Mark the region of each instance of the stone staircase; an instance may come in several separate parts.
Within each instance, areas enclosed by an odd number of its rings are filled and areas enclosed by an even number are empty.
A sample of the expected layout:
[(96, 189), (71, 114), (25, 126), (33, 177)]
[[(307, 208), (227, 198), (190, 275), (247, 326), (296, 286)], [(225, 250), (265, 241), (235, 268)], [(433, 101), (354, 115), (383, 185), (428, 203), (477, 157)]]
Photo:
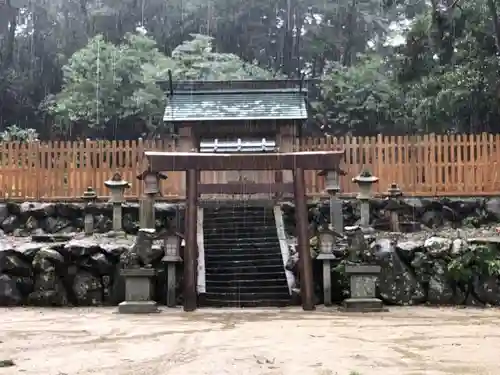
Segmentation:
[(206, 294), (203, 305), (217, 307), (287, 306), (290, 302), (290, 294), (286, 279), (274, 215), (272, 207), (256, 207), (239, 205), (234, 207), (205, 208), (203, 223), (204, 238)]

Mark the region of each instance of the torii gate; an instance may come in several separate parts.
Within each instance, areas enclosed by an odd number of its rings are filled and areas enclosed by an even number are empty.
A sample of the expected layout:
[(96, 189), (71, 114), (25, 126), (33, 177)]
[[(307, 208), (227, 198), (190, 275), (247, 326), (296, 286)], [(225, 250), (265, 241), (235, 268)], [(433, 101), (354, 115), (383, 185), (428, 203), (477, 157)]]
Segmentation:
[[(194, 311), (197, 307), (196, 277), (197, 261), (197, 204), (200, 190), (210, 190), (210, 184), (199, 185), (199, 171), (264, 170), (293, 170), (293, 190), (294, 194), (297, 240), (299, 255), (299, 266), (302, 303), (303, 309), (307, 311), (315, 309), (313, 275), (308, 232), (308, 219), (307, 200), (304, 177), (304, 170), (338, 170), (344, 155), (344, 150), (334, 151), (278, 153), (238, 154), (198, 153), (184, 152), (162, 152), (148, 151), (144, 153), (149, 163), (149, 171), (154, 172), (186, 171), (186, 199), (184, 269), (184, 311)], [(256, 193), (260, 192), (264, 193), (269, 192), (269, 184), (261, 184), (242, 182), (240, 186), (233, 186), (235, 194), (250, 190)], [(289, 187), (287, 183), (276, 183), (272, 185), (274, 191), (287, 191)]]

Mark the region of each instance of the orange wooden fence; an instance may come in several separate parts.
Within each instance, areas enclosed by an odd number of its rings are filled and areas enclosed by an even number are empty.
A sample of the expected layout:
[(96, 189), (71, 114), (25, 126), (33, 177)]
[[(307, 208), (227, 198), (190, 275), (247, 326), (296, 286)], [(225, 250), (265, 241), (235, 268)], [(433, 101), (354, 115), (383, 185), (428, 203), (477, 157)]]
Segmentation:
[[(344, 168), (348, 174), (342, 180), (342, 189), (344, 194), (354, 194), (358, 190), (350, 180), (366, 167), (381, 179), (376, 187), (377, 192), (384, 192), (390, 183), (397, 182), (407, 196), (461, 196), (500, 195), (500, 135), (485, 134), (444, 136), (430, 134), (421, 136), (377, 137), (351, 137), (302, 139), (298, 149), (303, 150), (325, 150), (342, 147), (346, 150)], [(0, 198), (18, 200), (71, 200), (79, 198), (87, 186), (92, 186), (101, 197), (109, 194), (103, 183), (116, 171), (120, 171), (125, 179), (133, 184), (127, 192), (129, 199), (138, 198), (142, 193), (142, 184), (135, 178), (145, 165), (142, 153), (146, 150), (176, 151), (174, 140), (152, 141), (132, 141), (39, 142), (27, 144), (12, 142), (0, 144)], [(181, 189), (182, 173), (169, 173), (169, 179), (162, 184), (163, 199), (183, 199), (184, 193)], [(306, 176), (309, 196), (315, 197), (324, 196), (322, 177), (316, 177), (316, 172), (310, 170)]]

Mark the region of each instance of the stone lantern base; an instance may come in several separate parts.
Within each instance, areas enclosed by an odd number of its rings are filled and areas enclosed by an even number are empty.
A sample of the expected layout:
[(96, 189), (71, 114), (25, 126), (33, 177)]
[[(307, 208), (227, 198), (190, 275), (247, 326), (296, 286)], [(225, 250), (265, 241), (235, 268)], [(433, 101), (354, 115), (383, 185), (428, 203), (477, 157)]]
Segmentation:
[(118, 307), (118, 312), (126, 314), (143, 314), (159, 312), (156, 301), (151, 300), (151, 291), (152, 279), (156, 274), (155, 269), (149, 268), (139, 268), (137, 269), (125, 269), (121, 270), (121, 274), (125, 279), (125, 292), (126, 298)]
[(376, 298), (376, 281), (382, 267), (375, 265), (353, 264), (348, 264), (345, 268), (345, 273), (350, 277), (350, 284), (351, 298), (344, 300), (342, 310), (346, 312), (378, 312), (387, 311), (382, 302), (379, 298)]

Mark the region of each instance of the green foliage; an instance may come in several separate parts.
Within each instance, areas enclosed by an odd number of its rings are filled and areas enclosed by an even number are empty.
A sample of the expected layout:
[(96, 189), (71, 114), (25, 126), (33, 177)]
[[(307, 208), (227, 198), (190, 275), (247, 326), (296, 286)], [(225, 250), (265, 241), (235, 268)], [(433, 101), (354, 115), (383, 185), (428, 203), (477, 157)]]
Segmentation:
[(30, 128), (26, 129), (21, 128), (16, 125), (11, 125), (6, 128), (3, 132), (0, 132), (0, 141), (7, 142), (15, 141), (24, 142), (32, 142), (38, 140), (38, 134), (35, 129)]
[(332, 127), (331, 132), (343, 134), (347, 132), (354, 134), (375, 134), (404, 124), (404, 117), (401, 111), (403, 106), (402, 95), (397, 86), (384, 71), (384, 60), (376, 57), (365, 57), (355, 65), (346, 67), (335, 64), (325, 76), (322, 85), (322, 92), (323, 100), (317, 108), (323, 123), (329, 123)]
[[(434, 12), (432, 3), (418, 0), (341, 0), (334, 2), (311, 0), (291, 0), (287, 2), (228, 0), (190, 0), (119, 2), (115, 0), (62, 1), (32, 0), (28, 8), (16, 10), (13, 25), (11, 16), (0, 27), (0, 123), (2, 130), (8, 124), (35, 128), (43, 138), (54, 136), (54, 129), (60, 136), (113, 138), (118, 135), (128, 138), (153, 134), (160, 130), (164, 94), (156, 84), (157, 79), (166, 78), (166, 71), (172, 69), (175, 79), (222, 79), (296, 77), (303, 73), (310, 77), (323, 79), (320, 98), (313, 94), (318, 119), (328, 133), (364, 135), (427, 132), (461, 132), (500, 131), (499, 93), (500, 81), (497, 37), (494, 26), (500, 17), (487, 0), (475, 0)], [(398, 35), (404, 38), (402, 45), (393, 45), (391, 38)], [(134, 34), (139, 26), (143, 34)]]
[(228, 53), (218, 53), (213, 51), (213, 38), (205, 35), (197, 34), (191, 34), (192, 40), (184, 42), (173, 50), (172, 55), (172, 59), (174, 63), (173, 76), (176, 79), (191, 80), (226, 80), (249, 79), (269, 79), (273, 77), (272, 72), (260, 68), (254, 64), (245, 62), (235, 55)]
[(101, 35), (93, 38), (88, 45), (74, 54), (63, 68), (64, 76), (64, 85), (61, 92), (47, 101), (45, 107), (64, 131), (74, 125), (83, 128), (85, 134), (86, 128), (97, 130), (97, 134), (104, 133), (112, 124), (134, 124), (145, 124), (148, 133), (154, 133), (162, 122), (165, 95), (157, 82), (168, 78), (168, 70), (172, 71), (174, 79), (190, 80), (195, 79), (224, 80), (248, 78), (269, 78), (271, 73), (243, 61), (233, 54), (221, 54), (213, 52), (212, 38), (201, 35), (194, 35), (192, 40), (184, 42), (174, 50), (170, 58), (161, 53), (152, 39), (140, 34), (127, 34), (123, 43), (116, 45), (106, 41)]
[(64, 85), (62, 91), (48, 101), (47, 106), (48, 113), (55, 117), (57, 123), (65, 130), (74, 124), (92, 129), (103, 130), (112, 122), (117, 122), (131, 118), (136, 121), (140, 121), (153, 130), (161, 120), (163, 92), (156, 82), (158, 79), (165, 78), (168, 70), (173, 67), (172, 61), (159, 52), (154, 41), (142, 35), (127, 34), (124, 44), (116, 45), (105, 41), (101, 35), (92, 39), (85, 48), (75, 52), (63, 69), (64, 75)]
[(448, 270), (451, 278), (457, 281), (466, 282), (471, 280), (474, 275), (500, 276), (500, 259), (498, 255), (498, 249), (492, 245), (489, 246), (479, 245), (471, 247), (468, 251), (464, 252), (457, 257), (452, 259), (448, 264)]

